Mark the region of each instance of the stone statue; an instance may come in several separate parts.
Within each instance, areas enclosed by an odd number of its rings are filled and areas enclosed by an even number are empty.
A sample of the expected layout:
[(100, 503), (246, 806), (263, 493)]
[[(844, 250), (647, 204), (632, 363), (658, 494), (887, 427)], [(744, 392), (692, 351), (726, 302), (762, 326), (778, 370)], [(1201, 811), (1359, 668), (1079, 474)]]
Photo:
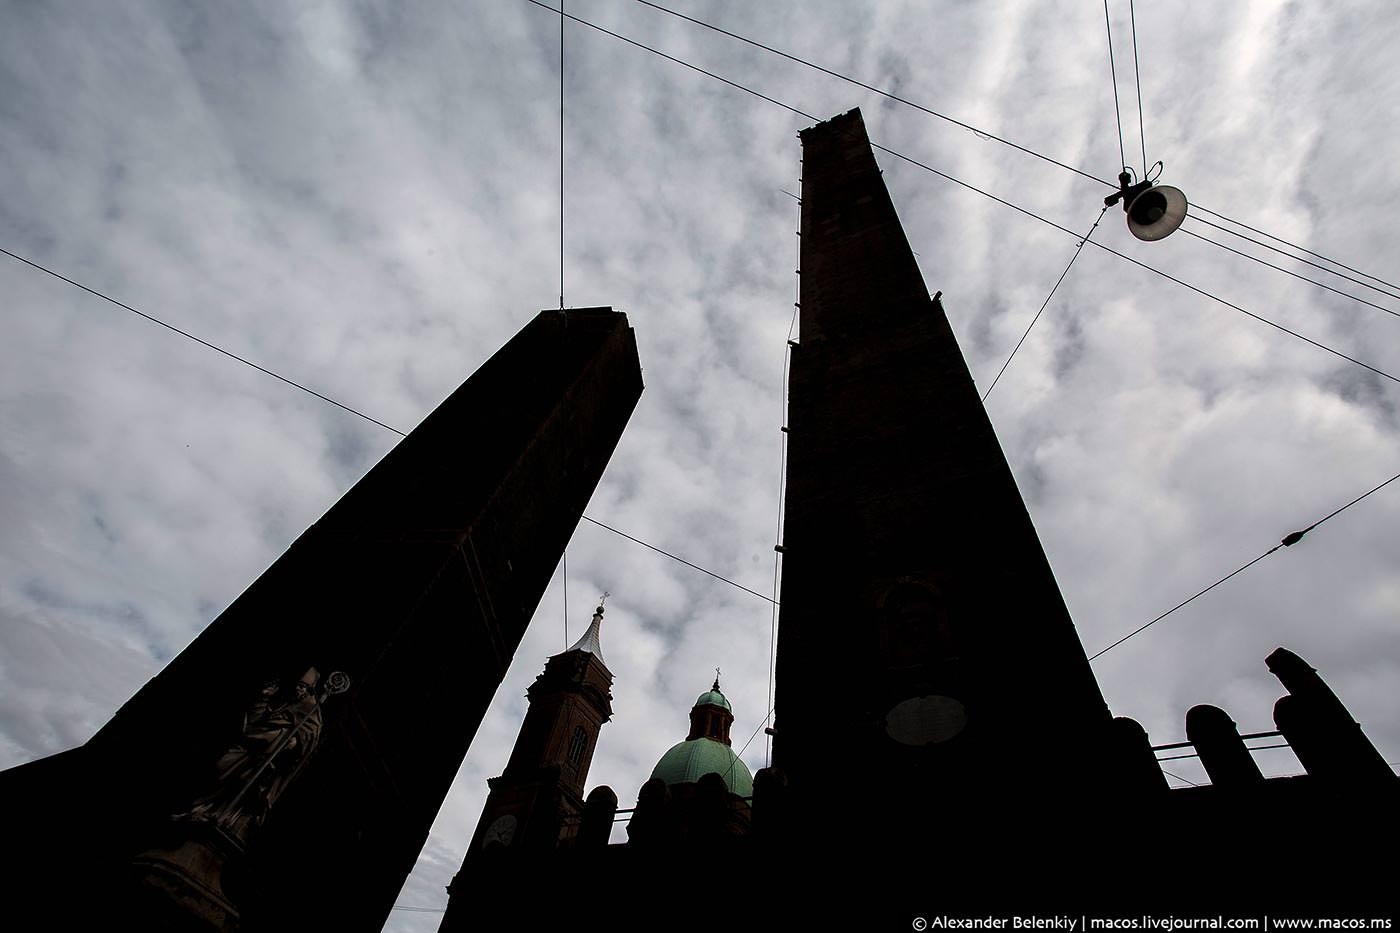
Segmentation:
[(240, 737), (216, 761), (214, 786), (176, 819), (211, 823), (240, 844), (246, 844), (251, 833), (266, 820), (266, 816), (316, 746), (323, 726), (321, 704), (327, 696), (347, 690), (349, 678), (338, 672), (329, 676), (319, 692), (320, 673), (312, 667), (286, 691), (276, 681), (265, 683), (243, 717)]

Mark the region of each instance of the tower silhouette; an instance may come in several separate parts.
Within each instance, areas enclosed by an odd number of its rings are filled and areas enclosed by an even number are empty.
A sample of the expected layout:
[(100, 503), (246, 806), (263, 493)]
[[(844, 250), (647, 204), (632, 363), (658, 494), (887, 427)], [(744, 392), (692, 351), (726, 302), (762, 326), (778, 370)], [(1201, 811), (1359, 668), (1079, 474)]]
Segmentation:
[[(786, 772), (795, 795), (813, 807), (855, 791), (868, 801), (869, 824), (918, 835), (949, 820), (947, 799), (1002, 799), (995, 812), (1036, 805), (1033, 797), (1075, 792), (1084, 779), (1046, 775), (1027, 789), (1021, 762), (1054, 753), (1088, 760), (1104, 741), (1111, 719), (1027, 512), (938, 298), (930, 298), (873, 156), (859, 110), (803, 131), (800, 344), (792, 349), (782, 595), (779, 625), (774, 762)], [(834, 735), (860, 766), (854, 775), (830, 769), (828, 751)]]
[(365, 928), (386, 918), (544, 590), (643, 389), (635, 339), (624, 315), (604, 307), (540, 313), (392, 450), (83, 747), (0, 774), (0, 790), (29, 804), (8, 829), (38, 890), (78, 888), (91, 894), (77, 905), (103, 919), (126, 916), (134, 927), (184, 929)]

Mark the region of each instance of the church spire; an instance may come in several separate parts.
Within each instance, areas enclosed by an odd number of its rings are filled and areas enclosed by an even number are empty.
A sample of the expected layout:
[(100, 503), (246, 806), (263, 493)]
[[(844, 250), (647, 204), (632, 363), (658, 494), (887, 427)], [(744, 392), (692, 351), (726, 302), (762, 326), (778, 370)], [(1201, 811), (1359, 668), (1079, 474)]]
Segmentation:
[[(525, 693), (530, 703), (503, 773), (487, 781), (490, 791), (463, 864), (464, 870), (488, 849), (531, 853), (534, 857), (574, 843), (579, 832), (585, 807), (584, 787), (602, 726), (612, 717), (611, 674), (601, 658), (599, 638), (603, 609), (601, 599), (587, 631), (569, 650), (548, 658), (544, 669)], [(443, 929), (457, 929), (457, 921), (448, 926), (445, 919)]]
[(587, 630), (569, 650), (574, 651), (582, 651), (594, 655), (600, 662), (604, 661), (601, 653), (600, 630), (604, 612), (604, 602), (610, 593), (605, 592), (601, 598)]

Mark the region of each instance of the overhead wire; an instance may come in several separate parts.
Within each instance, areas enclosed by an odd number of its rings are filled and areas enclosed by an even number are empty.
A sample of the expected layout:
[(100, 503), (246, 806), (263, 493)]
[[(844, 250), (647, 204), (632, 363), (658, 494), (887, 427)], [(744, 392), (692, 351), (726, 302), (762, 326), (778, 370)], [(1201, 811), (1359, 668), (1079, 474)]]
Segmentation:
[(1088, 658), (1091, 662), (1099, 657), (1160, 621), (1281, 549), (1295, 545), (1307, 534), (1322, 524), (1400, 478), (1400, 473), (1397, 474), (1377, 485), (1299, 531), (1292, 532), (1283, 538), (1279, 543), (1230, 573), (1179, 603), (1160, 615), (1123, 636)]
[(1199, 597), (1209, 592), (1227, 581), (1280, 549), (1284, 546), (1280, 544), (1271, 548), (1225, 576), (1179, 603), (1157, 617), (1128, 633), (1088, 658), (1090, 662), (1116, 647), (1182, 608)]
[(1294, 544), (1310, 531), (1373, 494), (1393, 482), (1400, 478), (1400, 472), (1362, 494), (1300, 531), (1292, 533), (1281, 542), (1285, 547)]
[(407, 437), (406, 433), (352, 407), (224, 348), (216, 345), (163, 320), (136, 308), (104, 293), (65, 276), (39, 263), (0, 247), (1, 253), (125, 310), (212, 350), (304, 392), (401, 437)]
[[(1368, 370), (1393, 382), (1400, 383), (1400, 378), (1388, 372), (1305, 336), (1283, 325), (1257, 314), (1155, 267), (1127, 255), (1100, 242), (1088, 240), (1096, 247), (1236, 311), (1338, 357)], [(1079, 237), (1074, 231), (1040, 215), (936, 169), (918, 160), (871, 141), (872, 148), (886, 153), (1037, 220), (1066, 234)]]
[(636, 2), (661, 12), (723, 35), (868, 91), (964, 129), (990, 141), (994, 141), (1095, 182), (1115, 188), (1116, 184), (990, 132), (873, 85), (716, 25), (684, 14), (648, 0), (636, 0)]
[[(1133, 264), (1156, 274), (1200, 295), (1225, 306), (1246, 316), (1285, 333), (1328, 353), (1354, 364), (1391, 381), (1400, 384), (1400, 378), (1372, 365), (1333, 348), (1303, 335), (1278, 323), (1251, 311), (1247, 311), (1239, 305), (1226, 300), (1189, 283), (1185, 282), (1177, 277), (1151, 266), (1146, 263), (1120, 252), (1097, 241), (1089, 241), (1098, 248)], [(802, 118), (819, 122), (819, 119), (807, 112), (777, 99), (752, 88), (715, 73), (700, 66), (666, 53), (643, 42), (639, 42), (635, 39), (623, 35), (584, 19), (563, 11), (539, 0), (526, 0), (526, 2), (555, 14), (567, 17), (581, 25), (590, 28), (623, 42), (662, 58), (700, 74), (733, 88), (737, 91), (741, 91), (781, 108)], [(930, 165), (923, 163), (914, 158), (877, 143), (871, 139), (871, 147), (897, 158), (933, 174), (952, 182), (970, 191), (978, 193), (985, 198), (991, 199), (1016, 211), (1043, 223), (1073, 237), (1078, 238), (1079, 234), (1069, 228), (1048, 219), (1030, 210), (1010, 202), (976, 186), (938, 170)]]
[[(760, 721), (760, 725), (754, 731), (736, 756), (736, 761), (738, 760), (738, 756), (742, 756), (743, 753), (752, 742), (760, 729), (764, 728), (764, 725), (772, 714), (774, 710), (770, 707), (764, 719)], [(733, 765), (731, 764), (731, 770)]]
[[(1095, 241), (1090, 241), (1096, 246), (1118, 257), (1155, 273), (1245, 315), (1400, 384), (1400, 378), (1312, 339), (1175, 277)], [(735, 89), (759, 98), (795, 114), (814, 121), (819, 120), (815, 116), (760, 92), (668, 54), (643, 43), (566, 13), (538, 0), (526, 1), (564, 16), (589, 27), (721, 82)], [(1022, 213), (1072, 236), (1079, 237), (1077, 233), (1044, 217), (936, 169), (918, 160), (871, 141), (872, 148), (900, 159)], [(637, 0), (651, 6), (656, 6), (645, 0)]]
[(1400, 285), (1390, 282), (1357, 269), (1297, 244), (1205, 207), (1199, 204), (1192, 204), (1191, 208), (1195, 211), (1202, 212), (1283, 244), (1346, 270), (1376, 281), (1390, 288), (1400, 290)]
[(984, 404), (994, 388), (1029, 335), (1031, 330), (1039, 319), (1082, 251), (1085, 244), (1090, 239), (1110, 206), (1105, 205), (1084, 238), (1079, 243), (1070, 260), (1050, 291), (1046, 298), (986, 391), (980, 399)]
[(1330, 286), (1324, 283), (1270, 262), (1262, 258), (1234, 248), (1226, 244), (1202, 235), (1182, 226), (1180, 232), (1209, 244), (1216, 246), (1228, 252), (1268, 267), (1332, 293), (1391, 315), (1400, 317), (1400, 311), (1394, 310)]
[[(408, 434), (361, 411), (258, 364), (105, 294), (0, 246), (1, 253), (126, 310), (150, 322), (161, 326), (198, 344), (238, 362), (401, 437)], [(721, 575), (586, 515), (580, 515), (583, 519), (757, 597), (776, 604), (775, 600)]]
[(1388, 372), (1306, 336), (1283, 325), (1255, 313), (1168, 273), (1135, 259), (1093, 240), (1093, 245), (1129, 262), (1174, 282), (1189, 290), (1208, 298), (1262, 323), (1288, 334), (1306, 343), (1365, 369), (1390, 381), (1400, 384), (1400, 379)]
[[(912, 100), (733, 31), (668, 8), (650, 0), (635, 0), (643, 5), (783, 58), (965, 129), (985, 139), (997, 142), (1052, 165), (1112, 188), (1118, 188), (1117, 183), (1104, 179), (1010, 140), (962, 121)], [(1191, 204), (1192, 210), (1207, 213), (1340, 267), (1393, 288), (1400, 287), (1303, 247), (1197, 204)], [(600, 30), (643, 48), (647, 47), (607, 30)], [(1126, 162), (1119, 118), (1120, 156)], [(1138, 81), (1140, 125), (1142, 121), (1140, 75)], [(1137, 61), (1135, 34), (1135, 14), (1130, 7), (1133, 18), (1135, 65)], [(1143, 133), (1143, 157), (1146, 164), (1145, 127)], [(536, 0), (529, 0), (547, 9), (554, 9)], [(1118, 113), (1115, 76), (1115, 111)], [(781, 106), (786, 106), (769, 98), (765, 98)]]
[(727, 780), (730, 774), (732, 774), (736, 765), (740, 762), (743, 754), (757, 735), (760, 730), (765, 728), (765, 725), (774, 712), (774, 708), (770, 703), (770, 707), (764, 718), (760, 721), (759, 725), (731, 761), (729, 767), (721, 777)]
[(1255, 238), (1193, 214), (1186, 218), (1193, 224), (1199, 223), (1278, 254), (1292, 260), (1335, 276), (1364, 288), (1395, 299), (1400, 300), (1400, 292), (1389, 290), (1300, 256), (1274, 245)]
[(1108, 4), (1107, 0), (1104, 0), (1104, 7), (1105, 19), (1108, 42), (1108, 48), (1114, 99), (1115, 115), (1118, 131), (1118, 139), (1120, 150), (1120, 166), (1126, 166), (1126, 161), (1121, 120), (1121, 109), (1119, 103), (1115, 64)]
[(702, 567), (663, 549), (626, 533), (586, 515), (581, 515), (582, 519), (605, 529), (683, 564), (689, 567), (766, 601), (775, 604), (780, 604), (775, 600), (706, 568)]
[(527, 0), (525, 1), (553, 13), (567, 18), (579, 24), (590, 28), (718, 81), (735, 89), (752, 95), (807, 119), (815, 121), (819, 118), (755, 90), (744, 86), (703, 68), (670, 55), (660, 50), (564, 11), (539, 0)]
[[(1089, 240), (1092, 245), (1117, 257), (1176, 283), (1194, 292), (1336, 356), (1364, 368), (1393, 382), (1400, 383), (1400, 379), (1388, 372), (1305, 336), (1285, 326), (1247, 310), (1242, 307), (1159, 269), (1127, 255), (1100, 242)], [(1071, 236), (1079, 237), (1076, 232), (1029, 210), (938, 170), (918, 160), (872, 142), (872, 148), (886, 153), (1002, 204)]]
[(1138, 45), (1136, 39), (1135, 13), (1133, 0), (1129, 0), (1131, 31), (1134, 60), (1134, 69), (1139, 116), (1140, 134), (1144, 172), (1145, 178), (1149, 171), (1145, 142), (1145, 122), (1143, 116), (1142, 94), (1138, 53)]

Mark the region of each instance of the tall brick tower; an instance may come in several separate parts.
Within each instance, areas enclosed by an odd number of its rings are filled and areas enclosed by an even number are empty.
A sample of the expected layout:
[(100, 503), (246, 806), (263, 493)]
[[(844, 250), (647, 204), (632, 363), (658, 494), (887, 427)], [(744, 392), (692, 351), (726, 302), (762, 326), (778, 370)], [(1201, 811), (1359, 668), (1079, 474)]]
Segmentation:
[(8, 800), (26, 800), (25, 816), (7, 830), (35, 874), (86, 893), (85, 903), (108, 920), (124, 908), (141, 928), (217, 929), (377, 928), (389, 911), (570, 537), (643, 389), (635, 339), (624, 315), (605, 308), (542, 312), (505, 345), (345, 495), (84, 747), (4, 773), (0, 785)]
[(1062, 754), (1084, 766), (1096, 755), (1111, 720), (1038, 539), (941, 305), (927, 291), (878, 169), (858, 110), (804, 130), (801, 226), (800, 346), (793, 348), (789, 397), (789, 462), (778, 656), (774, 762), (786, 772), (794, 798), (829, 831), (843, 822), (830, 817), (839, 801), (858, 799), (865, 815), (850, 830), (902, 827), (917, 835), (976, 811), (1014, 819), (1013, 812), (1072, 790), (1072, 780), (1026, 764)]

